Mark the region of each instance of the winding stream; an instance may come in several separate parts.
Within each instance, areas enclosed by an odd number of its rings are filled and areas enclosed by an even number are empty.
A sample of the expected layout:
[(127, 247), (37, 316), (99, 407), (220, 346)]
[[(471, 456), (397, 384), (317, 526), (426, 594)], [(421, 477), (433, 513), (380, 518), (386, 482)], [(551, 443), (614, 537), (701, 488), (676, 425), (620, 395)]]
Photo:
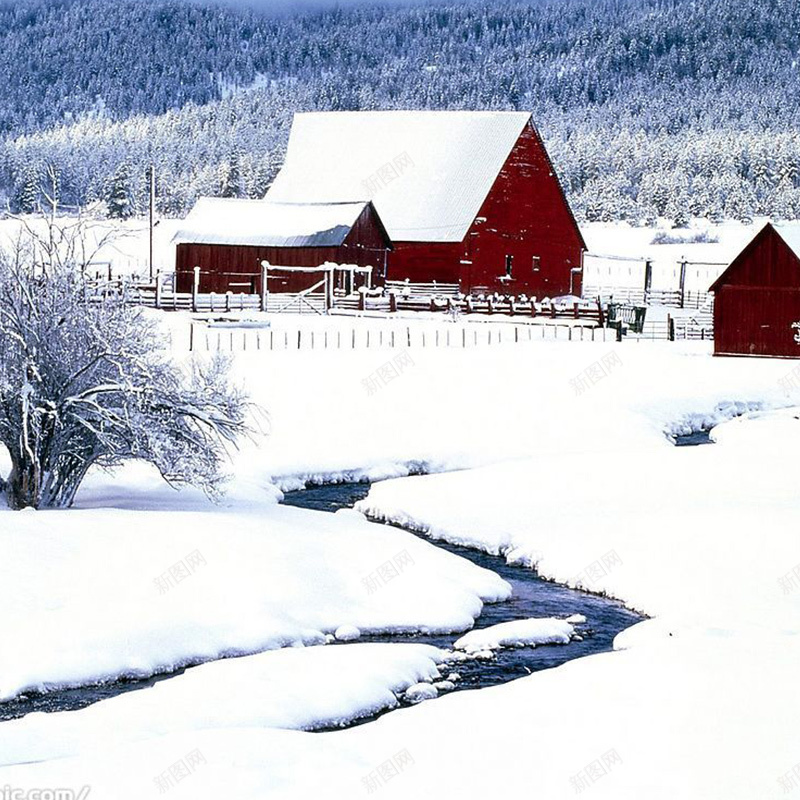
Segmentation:
[[(509, 565), (503, 557), (440, 541), (433, 541), (418, 533), (410, 531), (421, 538), (498, 574), (513, 586), (513, 596), (506, 602), (485, 605), (474, 627), (484, 628), (504, 622), (534, 617), (568, 617), (577, 613), (586, 617), (586, 623), (575, 625), (576, 631), (583, 639), (566, 645), (543, 645), (499, 650), (495, 659), (488, 661), (470, 660), (454, 664), (452, 669), (461, 676), (455, 689), (474, 689), (507, 682), (539, 670), (555, 667), (575, 658), (611, 650), (614, 638), (619, 632), (644, 619), (617, 601), (568, 588), (545, 580), (530, 568)], [(287, 493), (283, 502), (288, 505), (329, 512), (351, 507), (369, 493), (369, 483), (320, 486)], [(461, 634), (392, 635), (363, 635), (358, 641), (373, 642), (412, 642), (428, 644), (449, 650)]]
[[(500, 650), (493, 660), (470, 659), (452, 665), (452, 670), (460, 675), (455, 690), (480, 688), (507, 682), (539, 670), (555, 667), (575, 658), (611, 650), (615, 635), (643, 618), (616, 601), (578, 591), (544, 580), (529, 568), (508, 565), (503, 558), (463, 547), (437, 541), (435, 545), (495, 572), (512, 585), (514, 594), (507, 602), (485, 605), (474, 627), (483, 628), (503, 622), (534, 617), (566, 617), (577, 614), (585, 615), (586, 623), (574, 626), (581, 639), (566, 645), (544, 645)], [(124, 693), (145, 688), (184, 673), (184, 668), (174, 672), (145, 679), (121, 680), (101, 685), (59, 690), (40, 694), (29, 694), (0, 704), (0, 721), (19, 718), (34, 712), (56, 712), (76, 710)], [(368, 483), (351, 483), (314, 487), (286, 494), (284, 504), (330, 513), (351, 506), (368, 494)], [(449, 651), (460, 633), (431, 635), (362, 635), (360, 642), (412, 642), (429, 644)], [(372, 718), (363, 718), (353, 724), (362, 724)]]

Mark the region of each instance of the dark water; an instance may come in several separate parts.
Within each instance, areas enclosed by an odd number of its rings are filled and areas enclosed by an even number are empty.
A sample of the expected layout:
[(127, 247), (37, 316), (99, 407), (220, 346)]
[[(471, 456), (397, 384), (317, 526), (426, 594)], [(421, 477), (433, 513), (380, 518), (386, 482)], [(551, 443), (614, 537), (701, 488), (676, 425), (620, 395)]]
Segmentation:
[(714, 444), (710, 437), (711, 430), (700, 430), (689, 434), (674, 436), (674, 442), (676, 446), (693, 446), (709, 444)]
[[(473, 689), (507, 682), (539, 670), (555, 667), (575, 658), (611, 650), (614, 637), (620, 632), (643, 619), (617, 601), (568, 588), (545, 580), (530, 568), (508, 565), (504, 558), (436, 540), (435, 545), (469, 560), (498, 574), (513, 586), (513, 596), (506, 602), (486, 605), (474, 628), (484, 628), (503, 622), (534, 617), (565, 617), (580, 613), (586, 617), (586, 623), (574, 626), (584, 641), (574, 641), (567, 645), (543, 645), (499, 651), (494, 661), (467, 661), (454, 663), (451, 669), (462, 677), (456, 684), (458, 689)], [(341, 484), (311, 488), (286, 494), (284, 504), (324, 511), (334, 511), (352, 506), (369, 492), (369, 484)], [(397, 635), (361, 636), (360, 642), (417, 642), (449, 649), (461, 634), (433, 635)]]
[(184, 668), (174, 672), (143, 679), (131, 679), (117, 680), (102, 685), (65, 689), (44, 693), (30, 693), (0, 704), (0, 722), (20, 718), (35, 712), (51, 713), (56, 712), (77, 710), (109, 698), (129, 692), (148, 688), (159, 682), (184, 673)]

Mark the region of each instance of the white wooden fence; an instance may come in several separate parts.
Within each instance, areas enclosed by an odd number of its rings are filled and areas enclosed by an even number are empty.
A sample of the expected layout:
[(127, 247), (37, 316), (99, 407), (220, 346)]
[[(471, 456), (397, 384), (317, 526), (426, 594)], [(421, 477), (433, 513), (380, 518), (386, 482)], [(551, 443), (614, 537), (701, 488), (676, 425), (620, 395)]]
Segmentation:
[(472, 348), (516, 344), (546, 340), (567, 341), (614, 341), (617, 333), (611, 329), (562, 324), (516, 325), (473, 324), (469, 325), (388, 327), (384, 325), (328, 328), (320, 330), (311, 329), (219, 327), (193, 323), (190, 331), (189, 344), (190, 350), (204, 352), (222, 351), (227, 352), (311, 350), (337, 350), (435, 348)]
[(583, 297), (593, 299), (600, 298), (605, 302), (611, 300), (638, 305), (659, 305), (695, 309), (704, 307), (713, 301), (713, 295), (706, 290), (727, 265), (723, 263), (690, 261), (685, 259), (667, 263), (642, 257), (628, 257), (588, 253), (584, 255)]

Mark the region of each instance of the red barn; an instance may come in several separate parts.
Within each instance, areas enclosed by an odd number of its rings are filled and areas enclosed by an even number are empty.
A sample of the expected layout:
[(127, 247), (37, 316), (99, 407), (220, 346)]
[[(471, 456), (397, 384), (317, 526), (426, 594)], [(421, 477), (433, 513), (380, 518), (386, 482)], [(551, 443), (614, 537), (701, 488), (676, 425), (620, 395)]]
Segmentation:
[[(384, 227), (371, 202), (319, 203), (278, 203), (256, 200), (200, 198), (173, 240), (176, 244), (176, 289), (180, 292), (192, 291), (195, 266), (200, 268), (200, 292), (261, 293), (261, 261), (267, 261), (272, 265), (296, 267), (318, 267), (327, 262), (373, 268), (373, 272), (379, 276), (383, 274), (390, 242)], [(319, 274), (275, 271), (268, 274), (268, 291), (273, 292), (298, 292), (308, 288), (320, 279)], [(337, 277), (342, 281), (345, 273), (339, 272)]]
[(452, 111), (307, 112), (295, 115), (284, 166), (267, 195), (267, 200), (298, 202), (373, 201), (394, 246), (387, 260), (387, 280), (458, 283), (464, 293), (487, 290), (510, 294), (557, 295), (580, 292), (580, 270), (585, 244), (541, 139), (528, 113)]
[(800, 357), (800, 254), (800, 225), (776, 226), (768, 223), (755, 237), (709, 289), (715, 293), (714, 312), (715, 355), (740, 355), (786, 357)]

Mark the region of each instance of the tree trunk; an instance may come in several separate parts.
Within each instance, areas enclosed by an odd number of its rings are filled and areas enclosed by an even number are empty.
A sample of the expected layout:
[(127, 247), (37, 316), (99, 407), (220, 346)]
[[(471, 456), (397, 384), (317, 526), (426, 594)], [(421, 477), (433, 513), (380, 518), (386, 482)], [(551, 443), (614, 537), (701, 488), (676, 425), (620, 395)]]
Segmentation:
[(10, 508), (17, 510), (30, 507), (39, 508), (41, 499), (41, 471), (36, 465), (28, 463), (21, 463), (19, 459), (12, 456), (12, 468), (4, 487), (7, 501)]

